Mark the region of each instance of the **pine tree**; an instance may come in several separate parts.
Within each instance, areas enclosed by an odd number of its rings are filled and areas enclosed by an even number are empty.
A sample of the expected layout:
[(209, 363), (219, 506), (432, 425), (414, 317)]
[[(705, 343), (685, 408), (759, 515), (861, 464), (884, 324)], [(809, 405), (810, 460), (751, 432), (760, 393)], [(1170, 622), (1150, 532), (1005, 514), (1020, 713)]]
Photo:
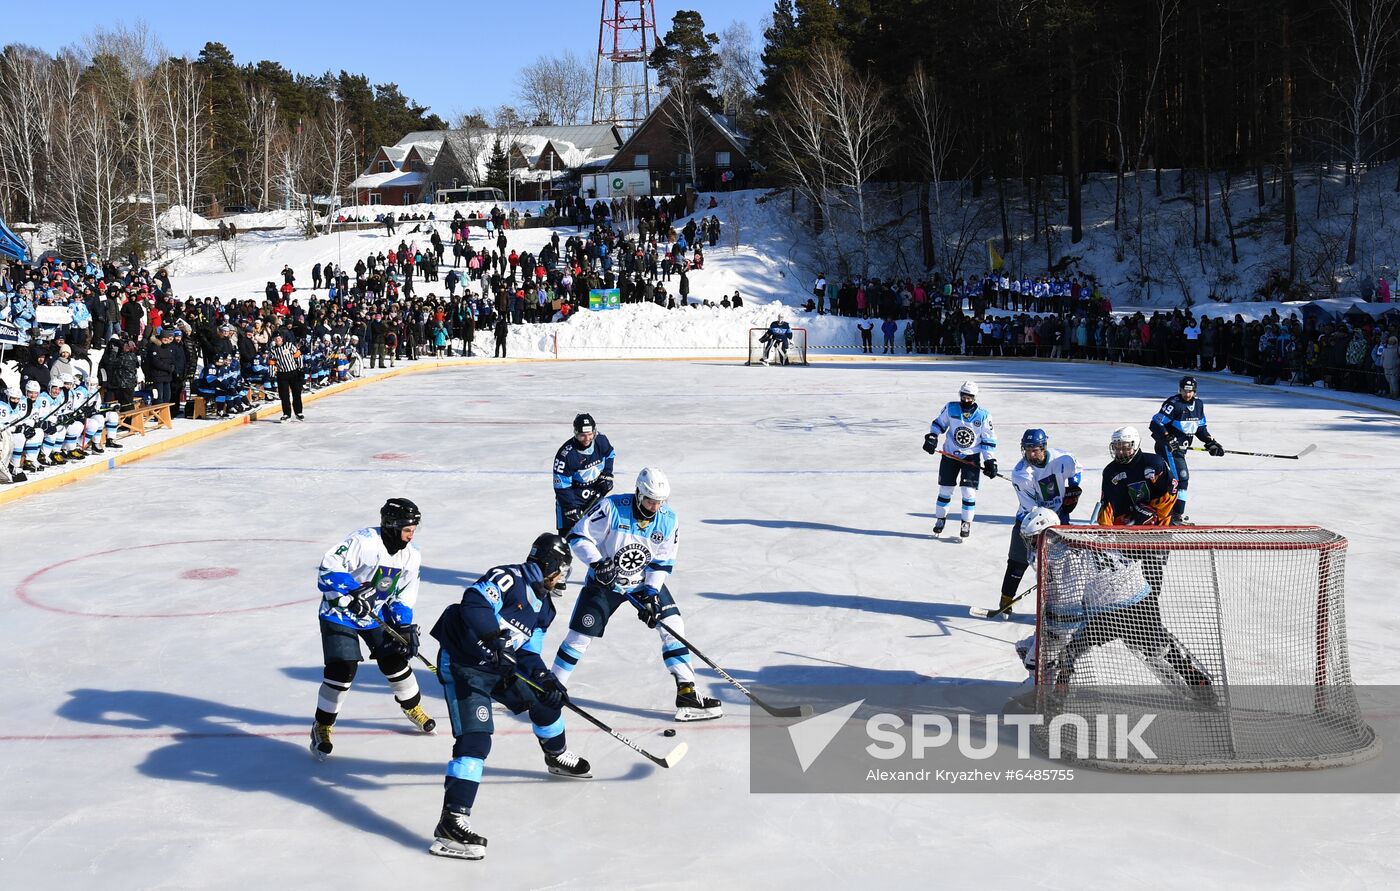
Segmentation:
[(504, 142), (498, 138), (493, 141), (486, 168), (486, 180), (485, 185), (503, 190), (507, 190), (509, 185), (509, 160)]

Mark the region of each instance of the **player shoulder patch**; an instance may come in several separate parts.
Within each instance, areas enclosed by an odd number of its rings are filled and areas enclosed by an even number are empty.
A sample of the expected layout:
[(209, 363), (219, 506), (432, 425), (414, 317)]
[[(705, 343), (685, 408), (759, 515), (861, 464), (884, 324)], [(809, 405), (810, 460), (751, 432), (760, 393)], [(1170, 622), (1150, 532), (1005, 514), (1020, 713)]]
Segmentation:
[(662, 542), (665, 536), (662, 532), (658, 530), (659, 531), (653, 531), (650, 536), (652, 541), (658, 543)]

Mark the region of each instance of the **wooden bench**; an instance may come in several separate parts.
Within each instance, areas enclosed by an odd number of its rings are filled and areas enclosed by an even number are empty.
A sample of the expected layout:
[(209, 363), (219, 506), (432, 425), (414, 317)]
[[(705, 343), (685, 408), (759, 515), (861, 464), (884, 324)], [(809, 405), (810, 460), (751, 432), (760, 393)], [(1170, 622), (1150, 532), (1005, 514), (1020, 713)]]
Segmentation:
[(272, 400), (273, 396), (269, 394), (265, 387), (261, 383), (253, 382), (247, 382), (247, 398), (250, 406), (257, 407), (260, 403)]
[(125, 430), (125, 435), (138, 434), (144, 436), (148, 425), (153, 420), (166, 429), (173, 429), (170, 403), (143, 405), (119, 412), (118, 434)]

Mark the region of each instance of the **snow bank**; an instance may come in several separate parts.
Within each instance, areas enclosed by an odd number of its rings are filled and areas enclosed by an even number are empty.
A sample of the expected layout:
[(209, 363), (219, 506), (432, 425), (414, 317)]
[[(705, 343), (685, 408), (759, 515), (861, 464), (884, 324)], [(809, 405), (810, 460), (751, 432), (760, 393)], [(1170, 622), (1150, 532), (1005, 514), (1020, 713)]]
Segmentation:
[(217, 228), (217, 223), (213, 222), (183, 205), (173, 205), (157, 217), (157, 224), (163, 231), (170, 232), (202, 229)]

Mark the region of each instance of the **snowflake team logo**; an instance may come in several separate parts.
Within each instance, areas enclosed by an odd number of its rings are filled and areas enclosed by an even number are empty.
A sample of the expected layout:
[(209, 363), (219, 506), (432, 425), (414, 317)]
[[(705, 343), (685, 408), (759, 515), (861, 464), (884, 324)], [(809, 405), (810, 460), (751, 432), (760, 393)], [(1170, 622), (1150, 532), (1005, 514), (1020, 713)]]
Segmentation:
[(490, 710), (485, 706), (479, 706), (476, 711), (476, 716), (479, 722), (485, 723), (490, 719)]
[(952, 434), (952, 438), (955, 444), (961, 448), (969, 448), (974, 444), (975, 438), (975, 433), (970, 427), (962, 426), (955, 428)]
[(589, 613), (583, 616), (580, 623), (586, 628), (592, 628), (596, 623), (596, 618), (593, 614)]
[(620, 550), (615, 557), (615, 562), (619, 573), (625, 576), (631, 576), (640, 572), (651, 559), (651, 553), (647, 547), (639, 543), (630, 543)]

